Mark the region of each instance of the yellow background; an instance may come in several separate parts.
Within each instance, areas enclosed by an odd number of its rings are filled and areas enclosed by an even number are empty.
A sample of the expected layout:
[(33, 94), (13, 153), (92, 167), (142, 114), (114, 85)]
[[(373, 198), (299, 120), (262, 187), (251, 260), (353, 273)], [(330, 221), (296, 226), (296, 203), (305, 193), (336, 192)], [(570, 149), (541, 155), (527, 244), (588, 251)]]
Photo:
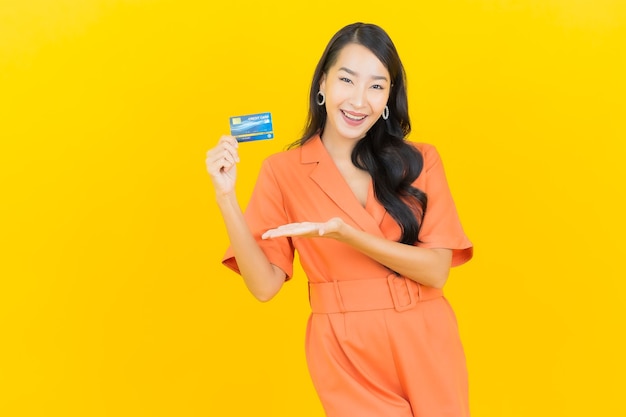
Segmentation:
[(305, 121), (309, 81), (322, 49), (335, 30), (352, 21), (371, 21), (385, 27), (396, 43), (408, 73), (413, 140), (434, 143), (442, 155), (464, 225), (476, 248), (474, 261), (453, 271), (446, 291), (457, 313), (468, 359), (473, 415), (482, 417), (626, 415), (624, 238), (624, 177), (626, 129), (626, 2), (619, 0), (480, 0), (317, 2), (138, 0), (0, 0), (0, 416), (323, 416), (305, 366), (303, 340), (307, 314), (306, 281), (301, 269), (272, 303), (256, 303), (239, 278), (218, 263), (227, 243), (204, 166), (204, 154), (228, 128), (228, 116), (270, 110), (274, 116), (276, 140), (241, 145), (238, 192), (245, 205), (262, 159), (298, 137)]

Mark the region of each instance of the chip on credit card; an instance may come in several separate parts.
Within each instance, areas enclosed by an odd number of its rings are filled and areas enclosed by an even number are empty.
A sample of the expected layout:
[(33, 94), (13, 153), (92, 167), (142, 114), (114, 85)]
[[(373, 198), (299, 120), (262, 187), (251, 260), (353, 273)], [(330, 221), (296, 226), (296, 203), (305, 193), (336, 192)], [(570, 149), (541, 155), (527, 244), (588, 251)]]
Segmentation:
[(265, 113), (261, 113), (237, 116), (230, 117), (230, 127), (231, 135), (235, 137), (238, 142), (243, 142), (270, 139), (274, 137), (271, 113), (267, 112)]

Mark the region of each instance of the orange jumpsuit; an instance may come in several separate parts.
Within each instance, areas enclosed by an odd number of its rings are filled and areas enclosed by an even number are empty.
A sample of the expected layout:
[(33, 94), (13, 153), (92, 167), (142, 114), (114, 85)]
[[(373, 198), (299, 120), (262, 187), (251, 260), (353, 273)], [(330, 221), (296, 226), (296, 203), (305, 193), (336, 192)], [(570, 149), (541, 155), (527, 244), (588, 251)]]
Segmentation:
[[(261, 240), (262, 233), (283, 224), (308, 221), (324, 222), (333, 217), (340, 217), (351, 226), (391, 240), (398, 240), (401, 232), (399, 226), (374, 197), (372, 184), (365, 208), (359, 203), (317, 136), (301, 147), (272, 155), (264, 161), (254, 190), (245, 213), (246, 220), (269, 261), (282, 269), (290, 279), (293, 272), (294, 249), (298, 251), (301, 264), (308, 278), (312, 311), (307, 325), (306, 354), (312, 380), (328, 417), (469, 417), (467, 377), (465, 359), (454, 314), (441, 291), (392, 274), (386, 267), (346, 245), (333, 239), (292, 237)], [(427, 144), (414, 144), (424, 156), (424, 169), (414, 184), (428, 195), (428, 205), (421, 229), (419, 246), (429, 248), (447, 248), (453, 250), (452, 266), (460, 265), (472, 257), (472, 245), (464, 233), (449, 189), (440, 157), (435, 148)], [(230, 247), (223, 259), (224, 265), (239, 272)]]

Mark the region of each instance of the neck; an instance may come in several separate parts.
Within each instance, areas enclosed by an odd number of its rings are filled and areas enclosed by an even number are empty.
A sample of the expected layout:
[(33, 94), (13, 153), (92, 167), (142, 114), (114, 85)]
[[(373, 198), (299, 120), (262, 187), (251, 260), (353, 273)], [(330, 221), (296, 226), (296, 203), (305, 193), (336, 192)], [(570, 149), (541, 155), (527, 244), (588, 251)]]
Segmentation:
[(320, 138), (324, 146), (328, 152), (331, 157), (336, 160), (339, 159), (351, 159), (352, 152), (358, 140), (339, 139), (325, 133)]

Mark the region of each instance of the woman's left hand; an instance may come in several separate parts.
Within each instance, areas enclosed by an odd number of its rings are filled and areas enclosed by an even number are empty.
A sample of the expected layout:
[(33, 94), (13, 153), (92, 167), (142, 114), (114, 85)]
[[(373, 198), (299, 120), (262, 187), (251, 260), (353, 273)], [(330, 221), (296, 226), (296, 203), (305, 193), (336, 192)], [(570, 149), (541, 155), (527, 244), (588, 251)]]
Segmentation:
[(266, 231), (261, 237), (265, 239), (280, 237), (290, 237), (294, 236), (303, 237), (322, 237), (339, 238), (341, 230), (345, 225), (345, 224), (341, 218), (333, 218), (323, 223), (308, 222), (292, 223), (280, 226), (277, 228)]

